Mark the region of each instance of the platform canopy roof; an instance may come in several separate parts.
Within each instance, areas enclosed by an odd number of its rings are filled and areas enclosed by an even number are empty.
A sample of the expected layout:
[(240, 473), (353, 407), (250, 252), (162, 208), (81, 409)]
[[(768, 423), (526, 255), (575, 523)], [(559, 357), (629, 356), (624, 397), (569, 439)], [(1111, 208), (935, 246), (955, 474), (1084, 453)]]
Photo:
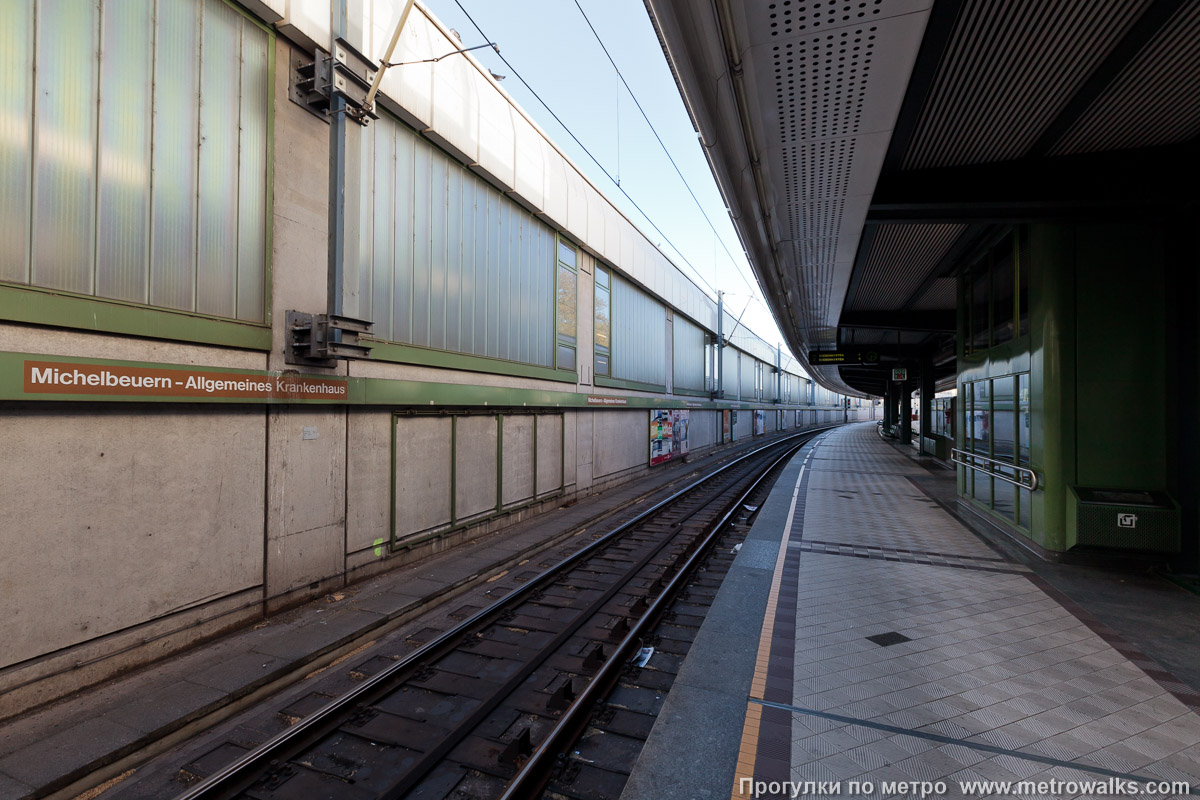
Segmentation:
[(879, 366), (808, 366), (819, 382), (836, 391), (882, 395), (888, 361), (939, 363), (941, 375), (954, 373), (955, 270), (1005, 224), (1032, 220), (1125, 218), (1175, 212), (1195, 193), (1200, 129), (1200, 0), (644, 0), (746, 252), (791, 349), (809, 365), (814, 350), (864, 345), (882, 356)]

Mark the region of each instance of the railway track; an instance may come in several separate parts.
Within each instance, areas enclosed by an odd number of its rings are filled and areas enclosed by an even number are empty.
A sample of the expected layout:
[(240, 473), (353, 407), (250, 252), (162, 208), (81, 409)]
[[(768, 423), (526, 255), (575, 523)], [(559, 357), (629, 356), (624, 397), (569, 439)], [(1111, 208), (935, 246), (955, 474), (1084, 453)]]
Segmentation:
[[(565, 756), (572, 744), (597, 723), (597, 703), (617, 686), (622, 674), (729, 523), (746, 515), (743, 506), (768, 485), (767, 476), (816, 432), (808, 432), (758, 449), (703, 477), (556, 564), (260, 746), (185, 791), (178, 799), (251, 798), (258, 800), (392, 798), (534, 798), (558, 776), (553, 796), (604, 797), (613, 789), (598, 784), (624, 782), (620, 774)], [(602, 710), (611, 724), (631, 721), (616, 707)], [(649, 734), (646, 720), (640, 719), (633, 734)], [(579, 782), (580, 773), (597, 773)]]

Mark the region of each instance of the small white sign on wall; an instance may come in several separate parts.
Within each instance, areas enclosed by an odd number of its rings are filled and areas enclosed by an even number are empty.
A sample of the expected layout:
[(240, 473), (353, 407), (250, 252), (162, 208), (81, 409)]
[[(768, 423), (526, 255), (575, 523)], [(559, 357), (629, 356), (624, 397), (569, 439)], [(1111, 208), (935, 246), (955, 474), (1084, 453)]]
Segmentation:
[(318, 437), (318, 429), (314, 426), (305, 426), (302, 430), (302, 440), (316, 440)]

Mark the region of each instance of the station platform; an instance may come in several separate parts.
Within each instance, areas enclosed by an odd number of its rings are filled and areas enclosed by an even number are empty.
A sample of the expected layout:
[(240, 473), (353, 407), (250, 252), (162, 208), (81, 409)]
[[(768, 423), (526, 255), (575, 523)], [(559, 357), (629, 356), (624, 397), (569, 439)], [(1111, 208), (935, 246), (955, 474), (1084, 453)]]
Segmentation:
[(1182, 796), (1200, 791), (1200, 702), (1195, 670), (1200, 599), (1158, 578), (1091, 568), (1041, 564), (1012, 545), (968, 526), (953, 506), (954, 474), (879, 438), (874, 424), (856, 424), (826, 432), (797, 455), (774, 487), (707, 616), (622, 795), (623, 800), (699, 800), (703, 798), (947, 796), (1090, 797), (1129, 793), (1132, 781), (1145, 796)]

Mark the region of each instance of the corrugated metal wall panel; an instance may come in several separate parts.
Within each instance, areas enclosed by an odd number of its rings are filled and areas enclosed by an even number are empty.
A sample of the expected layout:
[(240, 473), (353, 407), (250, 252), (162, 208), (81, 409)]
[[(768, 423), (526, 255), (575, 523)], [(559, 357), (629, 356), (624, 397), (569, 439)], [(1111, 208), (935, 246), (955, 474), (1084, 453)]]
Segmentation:
[(0, 0), (0, 17), (5, 21), (0, 27), (0, 186), (5, 187), (0, 193), (0, 280), (26, 283), (29, 279), (29, 222), (31, 211), (32, 114), (33, 88), (28, 77), (33, 74), (34, 52), (34, 6), (26, 0)]
[(99, 14), (96, 4), (43, 3), (38, 5), (34, 137), (33, 253), (31, 282), (40, 286), (86, 294), (93, 291), (97, 90)]
[(678, 314), (673, 316), (673, 386), (677, 389), (681, 388), (701, 391), (705, 390), (705, 334), (703, 330)]
[(205, 4), (201, 47), (202, 59), (200, 81), (201, 108), (200, 119), (199, 174), (200, 181), (197, 227), (196, 310), (201, 313), (225, 317), (236, 317), (237, 283), (237, 218), (241, 47), (241, 15), (223, 3)]
[(264, 319), (267, 121), (270, 107), (266, 51), (268, 34), (222, 0), (163, 0), (155, 5), (111, 1), (80, 4), (9, 2), (1, 9), (5, 22), (0, 56), (5, 62), (0, 87), (0, 172), (6, 189), (0, 203), (0, 279), (87, 295), (253, 321)]
[(97, 271), (96, 295), (139, 303), (147, 301), (150, 194), (150, 125), (130, 124), (130, 120), (148, 120), (150, 116), (154, 51), (153, 19), (139, 4), (108, 3), (102, 9), (100, 96), (96, 259), (103, 267)]
[(665, 307), (621, 277), (612, 275), (612, 377), (664, 386), (666, 382), (666, 314)]
[(734, 400), (740, 399), (741, 395), (740, 388), (739, 359), (741, 355), (737, 349), (729, 346), (722, 349), (722, 362), (721, 366), (722, 384), (725, 399)]
[(554, 231), (398, 121), (385, 116), (363, 131), (361, 156), (370, 167), (362, 179), (362, 215), (367, 224), (360, 226), (363, 305), (370, 310), (377, 335), (391, 341), (551, 367), (554, 312)]
[(237, 315), (239, 319), (264, 322), (266, 305), (265, 288), (266, 238), (269, 189), (267, 185), (267, 117), (258, 110), (270, 107), (272, 89), (265, 80), (274, 52), (269, 49), (269, 39), (247, 20), (242, 20), (241, 57), (241, 91), (239, 121), (240, 128), (238, 186), (238, 266)]
[(202, 4), (164, 0), (157, 11), (153, 153), (153, 198), (149, 300), (150, 304), (183, 309), (194, 309), (194, 272), (196, 239), (194, 206), (198, 185), (196, 154), (198, 148), (199, 60), (194, 54), (199, 54)]

